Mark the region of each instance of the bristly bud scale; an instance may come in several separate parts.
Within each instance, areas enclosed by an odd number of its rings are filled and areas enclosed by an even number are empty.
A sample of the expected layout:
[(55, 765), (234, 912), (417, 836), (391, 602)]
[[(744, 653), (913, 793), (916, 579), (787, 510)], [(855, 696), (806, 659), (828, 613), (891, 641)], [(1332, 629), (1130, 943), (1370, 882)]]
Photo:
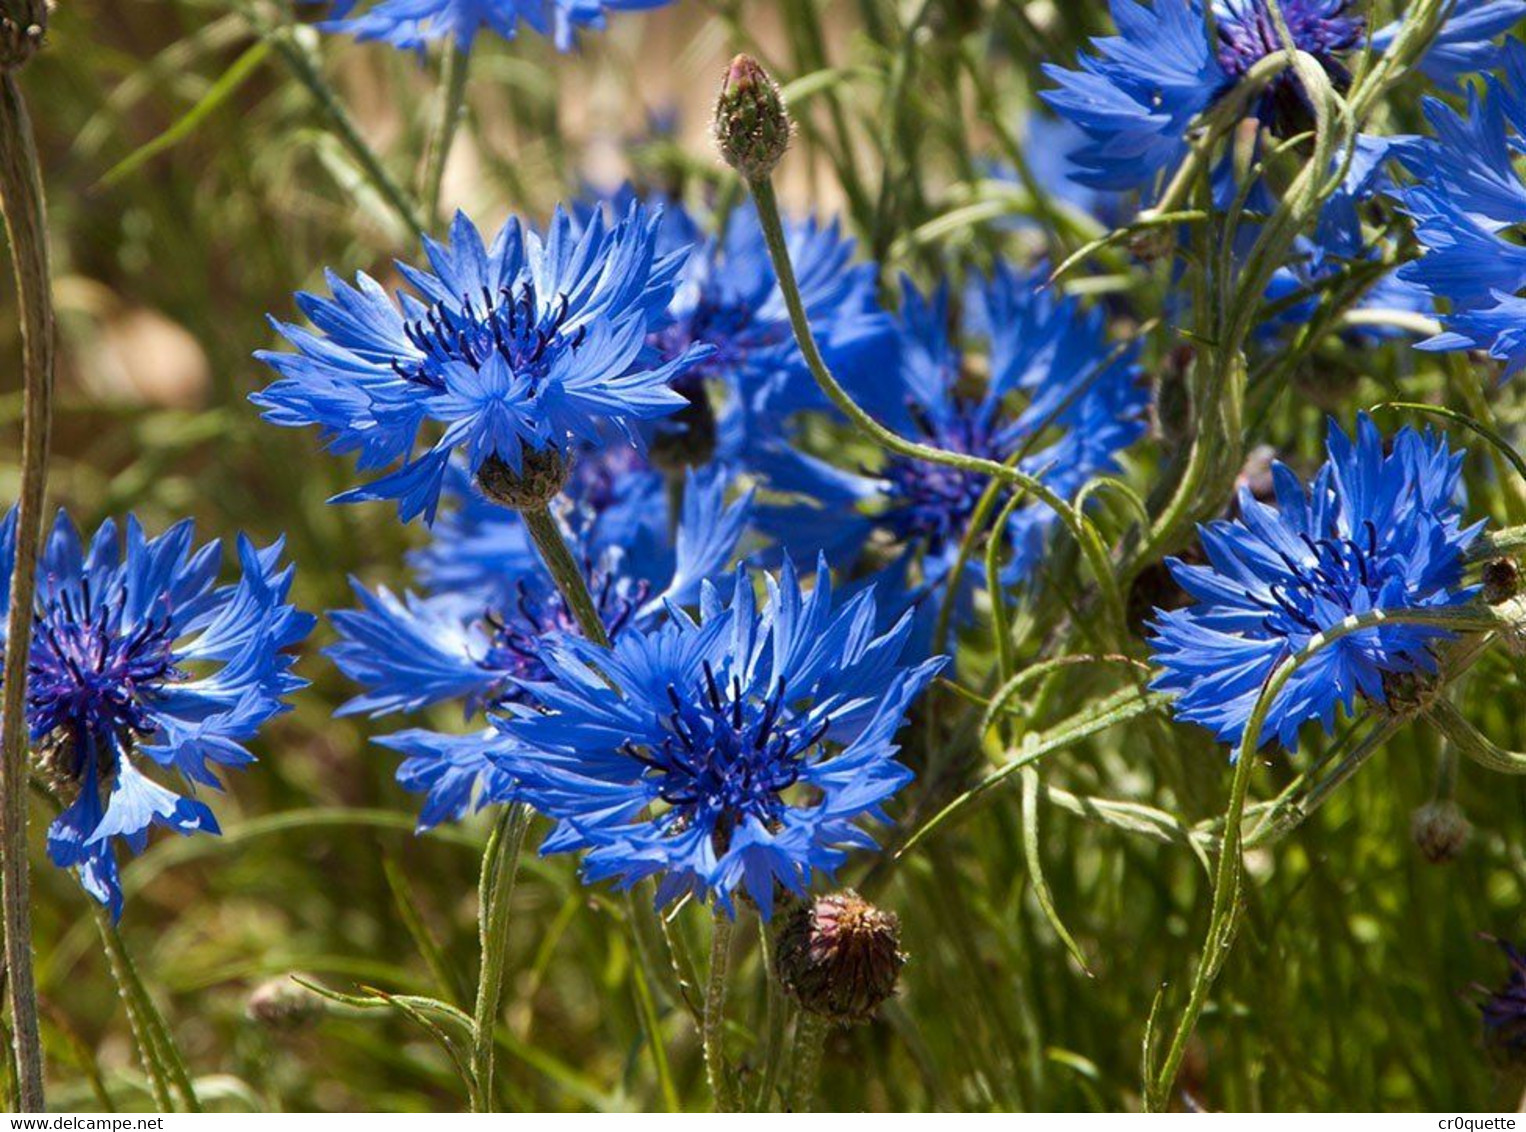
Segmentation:
[(1431, 802), (1414, 810), (1411, 820), (1411, 831), (1414, 842), (1424, 857), (1433, 864), (1449, 863), (1457, 858), (1471, 839), (1472, 827), (1457, 804), (1449, 799)]
[(567, 482), (571, 469), (571, 460), (554, 446), (543, 449), (525, 449), (522, 453), (520, 470), (516, 470), (496, 454), (488, 457), (479, 468), (476, 478), (477, 485), (489, 499), (515, 510), (526, 510), (544, 506), (559, 494)]
[(776, 943), (775, 966), (782, 986), (806, 1010), (844, 1024), (867, 1020), (894, 991), (906, 956), (899, 950), (899, 921), (896, 915), (879, 909), (850, 889), (820, 897), (795, 908), (782, 923)]
[(786, 152), (794, 129), (779, 87), (756, 60), (745, 54), (739, 54), (729, 63), (715, 107), (714, 124), (715, 140), (724, 160), (750, 182), (768, 177)]

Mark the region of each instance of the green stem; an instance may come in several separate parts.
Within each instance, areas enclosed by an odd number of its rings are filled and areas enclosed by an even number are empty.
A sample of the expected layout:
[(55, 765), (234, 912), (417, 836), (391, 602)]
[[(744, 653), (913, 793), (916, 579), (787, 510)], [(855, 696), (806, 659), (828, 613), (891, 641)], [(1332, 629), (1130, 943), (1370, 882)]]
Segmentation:
[(238, 0), (238, 7), (261, 37), (271, 43), (295, 78), (305, 87), (328, 118), (338, 140), (350, 153), (385, 202), (416, 237), (424, 237), (427, 229), (415, 205), (387, 170), (376, 153), (361, 135), (337, 94), (325, 79), (309, 54), (292, 36), (290, 28), (273, 22), (250, 0)]
[(496, 1052), (495, 1031), (501, 1008), (508, 953), (508, 935), (512, 898), (521, 854), (531, 813), (527, 805), (515, 802), (503, 807), (485, 849), (479, 886), (479, 937), (481, 953), (480, 971), (473, 1020), (473, 1042), (470, 1065), (474, 1087), (473, 1108), (480, 1113), (496, 1111), (494, 1080)]
[(709, 969), (702, 1028), (702, 1042), (707, 1075), (718, 1112), (735, 1112), (724, 1052), (725, 1001), (729, 970), (731, 943), (734, 925), (729, 915), (717, 908), (714, 914)]
[(782, 1058), (788, 1011), (788, 999), (774, 969), (774, 946), (769, 925), (759, 919), (759, 942), (765, 970), (766, 986), (766, 1033), (763, 1069), (753, 1107), (756, 1112), (768, 1111), (773, 1102)]
[(430, 147), (425, 179), (424, 195), (426, 216), (432, 219), (439, 218), (444, 176), (449, 157), (465, 107), (465, 94), (471, 58), (470, 50), (461, 48), (453, 40), (446, 53), (443, 64), (441, 100), (441, 115)]
[(184, 1058), (163, 1017), (142, 979), (116, 927), (105, 909), (97, 906), (94, 911), (113, 977), (117, 983), (151, 1088), (162, 1111), (174, 1111), (170, 1090), (179, 1096), (183, 1111), (197, 1113), (203, 1111), (194, 1089)]
[(829, 370), (814, 338), (791, 261), (776, 198), (771, 181), (766, 177), (749, 182), (772, 263), (785, 301), (795, 339), (815, 380), (834, 405), (857, 427), (889, 452), (997, 479), (1024, 490), (1055, 512), (1076, 540), (1093, 571), (1102, 590), (1115, 632), (1120, 632), (1125, 620), (1123, 599), (1106, 550), (1092, 525), (1040, 480), (1000, 462), (921, 444), (907, 439), (877, 421), (854, 401)]
[(15, 532), (15, 553), (6, 636), (0, 723), (4, 762), (0, 764), (0, 902), (3, 906), (4, 950), (14, 1034), (13, 1045), (21, 1111), (44, 1111), (43, 1061), (33, 964), (27, 820), (27, 738), (25, 726), (25, 699), (39, 549), (48, 470), (54, 367), (54, 325), (44, 199), (32, 125), (14, 72), (0, 71), (0, 205), (10, 246), (21, 319), (24, 383), (21, 485)]
[(583, 573), (580, 569), (547, 506), (541, 505), (520, 512), (538, 552), (584, 635), (597, 644), (608, 648), (610, 642)]
[(809, 1113), (814, 1105), (825, 1040), (829, 1024), (822, 1016), (801, 1010), (797, 1023), (794, 1046), (790, 1093), (792, 1111)]

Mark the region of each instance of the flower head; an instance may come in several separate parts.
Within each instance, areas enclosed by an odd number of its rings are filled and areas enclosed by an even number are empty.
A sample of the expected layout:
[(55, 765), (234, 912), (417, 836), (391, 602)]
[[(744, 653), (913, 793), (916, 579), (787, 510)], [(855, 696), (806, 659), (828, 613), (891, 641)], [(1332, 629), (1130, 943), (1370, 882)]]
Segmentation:
[[(1146, 391), (1138, 384), (1132, 350), (1115, 348), (1107, 341), (1105, 314), (1041, 286), (1041, 275), (998, 265), (991, 276), (970, 288), (965, 317), (956, 322), (947, 286), (927, 298), (909, 284), (904, 287), (897, 368), (843, 381), (860, 405), (897, 432), (942, 449), (1001, 462), (1009, 461), (1068, 496), (1094, 476), (1117, 470), (1116, 456), (1145, 430)], [(990, 481), (975, 472), (900, 456), (888, 457), (879, 468), (850, 471), (793, 450), (775, 449), (759, 464), (773, 488), (804, 497), (808, 502), (778, 510), (773, 526), (797, 548), (816, 537), (834, 560), (876, 535), (917, 558), (926, 579), (941, 580), (950, 571), (974, 510)], [(1054, 517), (1045, 506), (1031, 504), (1018, 508), (1006, 533), (1010, 548), (1008, 585), (1027, 579), (1040, 561)], [(983, 345), (983, 367), (966, 346)]]
[(869, 903), (849, 888), (794, 907), (781, 925), (776, 942), (775, 971), (783, 987), (806, 1011), (844, 1024), (868, 1020), (882, 1003), (893, 994), (906, 957), (900, 950), (900, 927), (898, 917)]
[[(86, 890), (119, 917), (123, 903), (113, 842), (141, 851), (154, 824), (183, 833), (219, 831), (206, 803), (171, 791), (144, 772), (147, 766), (178, 773), (193, 795), (198, 786), (220, 788), (212, 767), (240, 767), (254, 761), (244, 745), (266, 720), (285, 709), (281, 697), (305, 684), (293, 675), (287, 649), (307, 636), (313, 619), (285, 603), (293, 571), (279, 566), (280, 543), (261, 551), (242, 538), (238, 548), (242, 577), (235, 585), (216, 586), (220, 550), (215, 543), (193, 550), (191, 523), (183, 522), (151, 540), (132, 516), (126, 522), (125, 543), (115, 522), (104, 523), (86, 548), (72, 522), (60, 512), (41, 558), (25, 715), (37, 766), (66, 807), (48, 830), (48, 855), (59, 867), (76, 868)], [(0, 615), (7, 613), (17, 511), (12, 509), (0, 525)]]
[(1477, 988), (1484, 998), (1480, 1005), (1486, 1042), (1491, 1052), (1503, 1062), (1517, 1065), (1526, 1059), (1526, 955), (1505, 939), (1493, 939), (1511, 966), (1504, 985), (1493, 992), (1481, 987)]
[[(1286, 45), (1268, 0), (1212, 0), (1214, 39), (1211, 43), (1202, 0), (1112, 0), (1111, 9), (1118, 35), (1093, 40), (1094, 54), (1081, 57), (1076, 70), (1047, 64), (1044, 72), (1060, 85), (1044, 94), (1047, 103), (1085, 132), (1088, 140), (1074, 155), (1081, 182), (1099, 189), (1147, 189), (1187, 155), (1187, 127), (1262, 60), (1285, 51)], [(1347, 58), (1368, 41), (1361, 5), (1349, 0), (1280, 0), (1278, 6), (1293, 46), (1317, 60), (1339, 91), (1350, 83)], [(1492, 65), (1498, 55), (1491, 41), (1526, 14), (1524, 0), (1460, 0), (1431, 45), (1437, 53), (1433, 73), (1452, 78), (1463, 59)], [(1254, 106), (1254, 116), (1284, 135), (1302, 130), (1310, 116), (1307, 95), (1293, 72), (1276, 74)], [(1398, 23), (1371, 36), (1374, 50), (1386, 50), (1397, 40)]]
[[(1371, 419), (1361, 416), (1354, 441), (1332, 423), (1327, 440), (1328, 460), (1307, 491), (1287, 466), (1274, 464), (1275, 508), (1241, 491), (1238, 520), (1213, 522), (1199, 529), (1209, 565), (1193, 566), (1171, 560), (1172, 575), (1197, 604), (1170, 612), (1157, 611), (1151, 644), (1162, 671), (1153, 687), (1179, 693), (1176, 715), (1211, 729), (1221, 741), (1237, 745), (1266, 681), (1283, 661), (1305, 648), (1316, 635), (1355, 615), (1371, 612), (1445, 608), (1469, 602), (1477, 591), (1462, 586), (1463, 553), (1482, 526), (1462, 527), (1457, 495), (1463, 453), (1452, 453), (1445, 440), (1404, 428), (1394, 438), (1389, 452)], [(1338, 707), (1350, 711), (1358, 694), (1377, 704), (1387, 703), (1393, 678), (1432, 674), (1437, 668), (1430, 646), (1446, 632), (1430, 626), (1391, 623), (1342, 636), (1297, 669), (1272, 703), (1260, 744), (1276, 739), (1292, 751), (1301, 725), (1316, 719), (1329, 733)]]
[(707, 584), (698, 622), (678, 613), (651, 630), (631, 629), (605, 650), (581, 638), (561, 637), (545, 653), (552, 679), (535, 689), (538, 711), (524, 710), (504, 728), (526, 750), (512, 760), (531, 802), (559, 823), (543, 847), (545, 851), (587, 850), (583, 869), (590, 882), (615, 877), (623, 888), (657, 875), (659, 904), (689, 893), (733, 912), (733, 892), (742, 887), (766, 919), (773, 910), (776, 884), (802, 897), (815, 872), (833, 873), (851, 848), (874, 845), (860, 826), (911, 778), (911, 772), (895, 761), (895, 736), (913, 699), (942, 667), (941, 657), (907, 669), (899, 660), (911, 627), (907, 618), (880, 635), (872, 591), (864, 591), (836, 610), (824, 560), (808, 594), (787, 561), (778, 580), (768, 577), (769, 604), (758, 610), (750, 578), (740, 571), (728, 604)]
[[(516, 780), (496, 758), (504, 739), (491, 722), (513, 704), (533, 702), (533, 688), (550, 676), (543, 657), (548, 644), (561, 635), (582, 635), (573, 616), (546, 575), (519, 516), (474, 494), (462, 483), (462, 504), (441, 519), (430, 545), (414, 557), (414, 567), (427, 592), (423, 596), (355, 587), (361, 607), (330, 614), (342, 640), (328, 652), (342, 670), (367, 689), (344, 706), (340, 713), (394, 714), (458, 699), (470, 717), (486, 713), (486, 725), (468, 737), (413, 729), (380, 740), (406, 755), (397, 775), (404, 788), (427, 795), (419, 823), (424, 828), (516, 796)], [(725, 569), (735, 553), (750, 514), (748, 497), (726, 504), (724, 478), (690, 472), (677, 524), (669, 524), (665, 476), (643, 466), (634, 450), (613, 448), (588, 456), (569, 484), (564, 528), (580, 560), (606, 632), (616, 639), (629, 629), (656, 625), (672, 606), (692, 604), (699, 596), (701, 581)]]
[(1437, 136), (1405, 149), (1402, 157), (1418, 181), (1398, 194), (1414, 222), (1423, 255), (1400, 270), (1400, 276), (1451, 306), (1443, 320), (1444, 331), (1420, 345), (1424, 350), (1484, 350), (1503, 363), (1506, 377), (1526, 366), (1526, 253), (1518, 238), (1526, 229), (1526, 188), (1516, 164), (1526, 123), (1526, 45), (1512, 39), (1505, 50), (1506, 80), (1486, 79), (1483, 94), (1471, 91), (1465, 116), (1437, 100), (1427, 100), (1426, 114)]
[[(465, 215), (457, 214), (448, 246), (425, 240), (430, 270), (397, 265), (416, 292), (392, 301), (375, 281), (362, 274), (352, 288), (330, 273), (331, 298), (302, 293), (297, 300), (317, 331), (275, 323), (297, 352), (262, 352), (258, 356), (282, 376), (253, 399), (273, 423), (291, 426), (317, 425), (335, 452), (357, 451), (361, 471), (402, 463), (396, 470), (336, 501), (395, 499), (404, 521), (422, 514), (432, 522), (452, 452), (461, 451), (472, 475), (492, 460), (494, 469), (521, 474), (527, 453), (554, 451), (565, 458), (577, 447), (601, 443), (611, 432), (631, 435), (632, 422), (667, 415), (686, 403), (669, 384), (709, 351), (694, 345), (651, 369), (646, 361), (645, 340), (660, 324), (685, 256), (656, 252), (659, 216), (634, 203), (617, 223), (596, 214), (580, 226), (559, 210), (543, 238), (511, 219), (488, 247)], [(417, 450), (426, 431), (432, 439)]]
[(335, 0), (328, 21), (320, 25), (324, 30), (354, 35), (357, 40), (383, 40), (401, 49), (423, 50), (430, 42), (450, 38), (461, 50), (470, 50), (478, 32), (486, 29), (508, 40), (516, 36), (520, 19), (537, 32), (553, 39), (559, 51), (571, 50), (578, 28), (604, 29), (607, 12), (648, 9), (662, 6), (671, 0), (378, 0), (358, 16), (350, 16), (359, 0)]

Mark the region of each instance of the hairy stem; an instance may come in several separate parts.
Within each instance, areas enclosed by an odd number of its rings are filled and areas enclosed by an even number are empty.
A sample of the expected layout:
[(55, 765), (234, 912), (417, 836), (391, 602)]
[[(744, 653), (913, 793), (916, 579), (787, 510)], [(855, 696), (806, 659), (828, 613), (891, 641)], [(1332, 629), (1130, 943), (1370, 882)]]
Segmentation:
[(3, 729), (3, 762), (0, 766), (0, 901), (3, 905), (5, 964), (14, 1031), (13, 1047), (21, 1110), (42, 1112), (45, 1106), (42, 1053), (33, 965), (27, 825), (27, 775), (28, 741), (25, 723), (25, 697), (49, 455), (54, 361), (54, 326), (44, 200), (32, 125), (13, 71), (0, 71), (0, 205), (11, 250), (20, 311), (23, 348), (24, 394), (20, 495), (15, 533), (15, 553), (6, 636), (0, 725)]
[(465, 107), (465, 95), (471, 56), (469, 49), (463, 49), (452, 42), (446, 51), (442, 72), (441, 115), (430, 146), (424, 185), (425, 216), (431, 220), (439, 217), (443, 182), (446, 166)]
[(543, 505), (520, 511), (539, 554), (554, 582), (585, 636), (597, 644), (608, 647), (610, 642), (583, 572), (579, 567), (548, 508)]
[(790, 1095), (792, 1111), (809, 1113), (814, 1105), (825, 1040), (829, 1024), (822, 1016), (801, 1010), (797, 1022), (794, 1045)]
[(724, 1053), (724, 1011), (734, 922), (719, 908), (714, 913), (708, 980), (703, 1014), (702, 1041), (707, 1075), (718, 1113), (735, 1111)]
[(479, 979), (473, 1019), (471, 1070), (474, 1086), (473, 1108), (480, 1113), (496, 1111), (494, 1084), (496, 1044), (495, 1031), (501, 1008), (507, 961), (510, 908), (522, 850), (531, 813), (527, 805), (516, 802), (503, 807), (485, 849), (479, 886), (479, 935), (481, 954)]

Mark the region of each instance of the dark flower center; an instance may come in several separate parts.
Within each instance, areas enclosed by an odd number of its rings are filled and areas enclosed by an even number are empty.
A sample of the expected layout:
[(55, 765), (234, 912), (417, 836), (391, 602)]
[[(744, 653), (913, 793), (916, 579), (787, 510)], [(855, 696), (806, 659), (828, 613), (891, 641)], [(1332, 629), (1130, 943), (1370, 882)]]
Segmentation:
[(393, 360), (393, 370), (405, 379), (438, 390), (444, 387), (442, 367), (453, 361), (478, 369), (495, 353), (505, 360), (513, 372), (537, 382), (549, 369), (550, 362), (561, 349), (576, 350), (582, 345), (587, 329), (581, 326), (570, 336), (562, 331), (569, 314), (568, 296), (563, 293), (550, 313), (542, 312), (533, 283), (526, 279), (517, 290), (502, 286), (496, 296), (485, 287), (477, 298), (463, 293), (458, 307), (439, 302), (430, 305), (422, 318), (405, 323), (404, 333), (424, 357)]
[[(924, 540), (928, 552), (937, 555), (951, 542), (960, 539), (989, 481), (983, 477), (941, 464), (897, 456), (891, 458), (880, 472), (890, 503), (880, 520), (900, 541)], [(974, 404), (960, 401), (953, 419), (942, 423), (931, 421), (918, 405), (909, 406), (921, 432), (934, 446), (961, 453), (985, 455), (992, 446), (987, 424), (980, 419)]]
[[(1350, 538), (1327, 537), (1316, 540), (1307, 535), (1301, 536), (1316, 560), (1312, 564), (1296, 562), (1284, 553), (1281, 558), (1297, 584), (1290, 586), (1273, 585), (1270, 589), (1272, 602), (1259, 601), (1269, 611), (1265, 625), (1270, 632), (1283, 636), (1296, 636), (1319, 632), (1330, 627), (1329, 616), (1316, 616), (1322, 607), (1334, 607), (1341, 617), (1357, 611), (1355, 598), (1360, 593), (1373, 597), (1378, 594), (1386, 578), (1380, 566), (1375, 525), (1369, 520), (1364, 524), (1362, 543)], [(1362, 608), (1371, 608), (1370, 601)]]
[(672, 808), (659, 819), (674, 833), (697, 824), (713, 829), (722, 851), (733, 830), (749, 816), (774, 829), (780, 824), (786, 805), (781, 794), (797, 783), (808, 752), (823, 741), (830, 722), (824, 721), (809, 734), (792, 726), (785, 709), (786, 688), (783, 681), (762, 701), (744, 696), (739, 678), (723, 691), (709, 663), (705, 661), (703, 683), (687, 702), (673, 685), (667, 689), (673, 711), (660, 721), (668, 736), (656, 748), (626, 743), (623, 750), (647, 768), (647, 777), (656, 784), (660, 798)]
[[(507, 610), (488, 610), (483, 619), (490, 634), (489, 648), (479, 664), (488, 671), (504, 674), (491, 703), (534, 702), (514, 681), (543, 681), (550, 676), (541, 657), (546, 638), (554, 634), (583, 635), (576, 619), (556, 592), (534, 595), (522, 581), (516, 584), (516, 602)], [(649, 587), (644, 582), (622, 587), (612, 573), (586, 568), (597, 609), (608, 634), (613, 637), (623, 629), (646, 598)], [(473, 704), (474, 710), (484, 704)]]
[[(1239, 79), (1262, 59), (1284, 50), (1284, 43), (1266, 0), (1221, 0), (1215, 5), (1216, 31), (1219, 42), (1218, 61), (1232, 79)], [(1293, 42), (1301, 50), (1315, 57), (1328, 69), (1340, 66), (1335, 54), (1351, 49), (1359, 43), (1365, 27), (1364, 17), (1344, 15), (1351, 5), (1346, 0), (1282, 0), (1280, 7)]]
[[(64, 591), (49, 599), (35, 614), (27, 696), (30, 731), (34, 741), (55, 735), (72, 743), (77, 753), (96, 745), (98, 754), (132, 736), (154, 731), (145, 702), (163, 683), (180, 678), (171, 648), (172, 632), (169, 617), (124, 627), (122, 594), (113, 601), (94, 600), (87, 580), (75, 594)], [(82, 764), (71, 768), (77, 776)]]

